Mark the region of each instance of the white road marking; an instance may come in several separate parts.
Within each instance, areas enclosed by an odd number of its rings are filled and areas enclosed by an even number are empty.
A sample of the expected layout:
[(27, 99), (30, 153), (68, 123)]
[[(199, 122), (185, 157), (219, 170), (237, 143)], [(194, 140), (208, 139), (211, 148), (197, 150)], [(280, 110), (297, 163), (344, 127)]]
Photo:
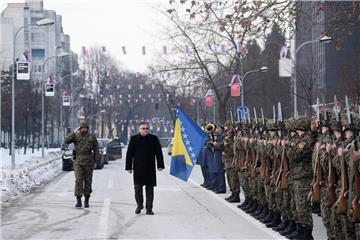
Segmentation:
[(179, 188), (167, 188), (161, 187), (157, 187), (153, 189), (155, 189), (155, 191), (169, 191), (178, 192), (182, 190)]
[(100, 218), (100, 221), (98, 227), (97, 238), (100, 239), (107, 239), (108, 222), (109, 218), (110, 202), (110, 198), (106, 198), (104, 201)]
[(107, 188), (110, 189), (114, 188), (113, 187), (113, 182), (114, 184), (113, 179), (110, 179), (108, 183), (108, 184)]

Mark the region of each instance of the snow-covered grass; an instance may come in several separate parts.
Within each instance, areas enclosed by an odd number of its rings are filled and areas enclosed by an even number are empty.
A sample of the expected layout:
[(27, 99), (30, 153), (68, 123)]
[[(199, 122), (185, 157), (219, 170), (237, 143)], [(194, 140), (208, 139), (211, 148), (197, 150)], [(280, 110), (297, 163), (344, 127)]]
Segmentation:
[(35, 151), (33, 155), (30, 151), (27, 155), (19, 154), (16, 150), (16, 166), (14, 170), (11, 170), (11, 156), (8, 155), (8, 149), (2, 149), (1, 154), (1, 172), (0, 176), (1, 204), (3, 205), (13, 199), (24, 193), (28, 193), (37, 186), (38, 186), (47, 182), (59, 174), (62, 169), (61, 154), (61, 150), (57, 149), (46, 149), (44, 158), (41, 157), (41, 151)]

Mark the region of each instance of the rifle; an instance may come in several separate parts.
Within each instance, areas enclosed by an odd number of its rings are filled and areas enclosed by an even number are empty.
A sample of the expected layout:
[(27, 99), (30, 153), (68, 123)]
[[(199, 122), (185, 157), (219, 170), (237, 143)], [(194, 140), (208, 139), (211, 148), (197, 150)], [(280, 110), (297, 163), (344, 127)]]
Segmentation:
[[(278, 160), (279, 156), (278, 156), (274, 158), (272, 164), (272, 173), (270, 178), (271, 180), (271, 185), (274, 186), (276, 185), (276, 179), (278, 168)], [(275, 106), (273, 106), (273, 111), (274, 119), (277, 126), (279, 117), (278, 115), (278, 119), (277, 117), (276, 119)], [(278, 111), (278, 114), (279, 116), (279, 112)], [(274, 148), (276, 147), (275, 145)], [(278, 109), (279, 110), (279, 106)]]
[[(256, 153), (254, 151), (255, 157), (253, 154), (253, 161), (251, 166), (250, 175), (252, 178), (256, 178), (256, 168), (260, 153), (260, 144), (257, 144)], [(256, 108), (254, 107), (255, 126), (255, 129), (257, 129), (259, 133), (258, 122)]]
[[(261, 155), (260, 164), (260, 175), (262, 179), (265, 177), (265, 155), (262, 151)], [(266, 123), (264, 117), (263, 110), (261, 107), (262, 122), (262, 126), (263, 124), (262, 129), (263, 127), (262, 132), (266, 133)], [(262, 135), (264, 140), (267, 140), (264, 138), (266, 138), (264, 134)]]
[[(346, 215), (348, 210), (348, 206), (346, 198), (349, 190), (349, 184), (348, 180), (347, 167), (345, 161), (344, 155), (343, 153), (340, 157), (341, 175), (341, 189), (339, 197), (334, 206), (337, 206), (337, 211), (336, 211), (338, 215)], [(349, 111), (348, 100), (347, 96), (345, 96), (346, 107), (347, 109), (348, 121), (350, 124), (350, 118)], [(341, 146), (343, 150), (345, 148), (344, 144), (343, 133), (342, 134), (341, 141)]]
[[(335, 185), (337, 181), (337, 176), (335, 167), (332, 165), (332, 161), (331, 156), (329, 153), (328, 166), (329, 173), (328, 178), (328, 198), (327, 203), (328, 207), (332, 207), (336, 201), (336, 198)], [(335, 109), (336, 121), (339, 129), (341, 129), (341, 125), (340, 114), (338, 111), (338, 108), (336, 96), (334, 96), (335, 105)], [(332, 131), (330, 128), (330, 142), (331, 146), (333, 144)]]
[[(289, 171), (288, 166), (288, 160), (285, 155), (285, 146), (282, 146), (281, 157), (280, 167), (278, 176), (276, 182), (276, 191), (278, 191), (279, 187), (283, 190), (288, 188), (288, 181), (287, 172)], [(285, 137), (285, 125), (283, 121), (282, 114), (281, 104), (279, 101), (278, 106), (278, 110), (279, 124), (281, 133), (281, 137), (284, 141)]]
[[(321, 184), (323, 180), (323, 173), (321, 164), (319, 156), (320, 149), (316, 149), (315, 166), (314, 173), (315, 177), (315, 181), (312, 186), (312, 202), (315, 203), (320, 204), (321, 198)], [(321, 133), (322, 123), (321, 125), (320, 113), (319, 98), (317, 98), (317, 107), (316, 111), (317, 117), (318, 127), (318, 131), (320, 135), (320, 145), (322, 144), (323, 140), (323, 136)]]

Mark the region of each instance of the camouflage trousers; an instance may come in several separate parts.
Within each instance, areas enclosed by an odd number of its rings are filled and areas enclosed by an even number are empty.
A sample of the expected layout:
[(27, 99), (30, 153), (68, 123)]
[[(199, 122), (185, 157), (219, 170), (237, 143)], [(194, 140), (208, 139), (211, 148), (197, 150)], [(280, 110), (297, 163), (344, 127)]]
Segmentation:
[(339, 226), (341, 225), (339, 219), (335, 216), (333, 214), (331, 210), (332, 209), (328, 207), (328, 203), (327, 202), (328, 198), (327, 193), (328, 195), (327, 187), (322, 187), (321, 190), (321, 200), (320, 204), (321, 214), (322, 220), (327, 233), (327, 236), (329, 240), (333, 240), (336, 239), (335, 230), (334, 232), (334, 227), (333, 223), (337, 222), (336, 223), (336, 225)]
[(85, 195), (83, 196), (88, 196), (92, 193), (92, 189), (91, 184), (92, 186), (93, 165), (81, 165), (75, 164), (74, 166), (75, 180), (75, 190), (74, 195), (76, 196), (80, 196)]
[(274, 211), (275, 210), (276, 210), (275, 196), (274, 191), (274, 187), (270, 185), (266, 185), (265, 183), (264, 187), (265, 189), (265, 193), (268, 205), (268, 208)]
[(293, 215), (290, 207), (291, 201), (290, 188), (282, 190), (281, 189), (277, 190), (281, 192), (281, 202), (279, 208), (280, 206), (280, 210), (282, 217), (283, 215), (284, 220), (293, 220)]
[(265, 205), (267, 205), (267, 201), (265, 195), (264, 183), (263, 182), (261, 178), (260, 173), (258, 173), (257, 176), (256, 181), (257, 193), (257, 197), (258, 203), (264, 206)]
[(234, 193), (240, 193), (240, 183), (238, 174), (235, 168), (229, 168), (227, 169), (226, 170), (227, 182), (228, 182), (230, 189), (231, 192)]
[(282, 193), (280, 189), (279, 188), (276, 192), (276, 186), (273, 186), (274, 192), (274, 201), (275, 199), (274, 209), (279, 212), (282, 212), (283, 205), (282, 200)]
[(248, 176), (249, 181), (250, 193), (250, 197), (255, 200), (257, 200), (257, 193), (256, 178), (251, 178), (253, 177)]
[(308, 227), (312, 229), (313, 227), (312, 211), (311, 207), (311, 203), (309, 199), (308, 198), (308, 194), (310, 190), (310, 186), (312, 179), (310, 178), (303, 178), (301, 179), (297, 179), (293, 180), (294, 193), (295, 199), (295, 203), (297, 218), (297, 223)]
[(242, 171), (238, 172), (238, 173), (240, 180), (240, 184), (243, 190), (244, 194), (246, 198), (250, 197), (250, 190), (249, 183), (247, 175), (247, 172), (245, 171)]
[(343, 230), (344, 234), (344, 238), (341, 239), (350, 240), (355, 239), (355, 226), (353, 222), (351, 222), (347, 215), (341, 215), (340, 218), (341, 222), (341, 226)]
[(355, 226), (354, 225), (355, 229), (356, 240), (360, 240), (360, 223), (356, 223), (354, 224)]
[(292, 218), (293, 221), (298, 222), (298, 215), (296, 209), (295, 196), (294, 183), (291, 181), (289, 181), (289, 187), (288, 187), (290, 198), (290, 210)]

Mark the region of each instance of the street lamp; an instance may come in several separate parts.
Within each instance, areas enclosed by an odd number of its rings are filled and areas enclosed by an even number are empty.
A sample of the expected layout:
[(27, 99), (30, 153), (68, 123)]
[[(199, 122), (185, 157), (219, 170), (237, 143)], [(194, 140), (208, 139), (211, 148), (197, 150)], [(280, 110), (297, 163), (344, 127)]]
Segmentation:
[(296, 69), (296, 58), (297, 54), (302, 47), (308, 44), (317, 42), (324, 43), (328, 43), (332, 41), (332, 37), (328, 36), (324, 36), (318, 39), (306, 41), (304, 42), (296, 48), (295, 52), (295, 56), (293, 58), (293, 63), (294, 61), (292, 75), (293, 75), (294, 91), (293, 89), (294, 95), (294, 116), (296, 119), (298, 115), (297, 100), (297, 88)]
[(257, 72), (261, 72), (264, 73), (268, 71), (268, 67), (266, 66), (264, 66), (258, 69), (252, 70), (245, 73), (240, 79), (241, 89), (240, 87), (241, 95), (241, 105), (244, 106), (244, 83), (245, 79), (249, 74)]
[(15, 169), (15, 70), (16, 62), (15, 51), (16, 39), (19, 32), (24, 28), (28, 26), (34, 26), (32, 25), (43, 26), (48, 26), (54, 24), (54, 21), (50, 19), (45, 19), (38, 20), (37, 22), (24, 25), (17, 30), (13, 38), (13, 59), (12, 80), (12, 88), (11, 92), (12, 98), (11, 112), (12, 114), (11, 118), (12, 118), (11, 124), (12, 128), (11, 137), (11, 169)]
[(51, 59), (56, 58), (60, 58), (65, 57), (70, 55), (69, 53), (63, 52), (58, 55), (52, 56), (48, 58), (43, 62), (42, 66), (42, 70), (44, 71), (42, 83), (42, 111), (41, 109), (42, 115), (42, 141), (41, 139), (42, 145), (42, 157), (44, 157), (44, 142), (45, 120), (44, 111), (44, 107), (45, 83), (45, 67), (47, 62)]

